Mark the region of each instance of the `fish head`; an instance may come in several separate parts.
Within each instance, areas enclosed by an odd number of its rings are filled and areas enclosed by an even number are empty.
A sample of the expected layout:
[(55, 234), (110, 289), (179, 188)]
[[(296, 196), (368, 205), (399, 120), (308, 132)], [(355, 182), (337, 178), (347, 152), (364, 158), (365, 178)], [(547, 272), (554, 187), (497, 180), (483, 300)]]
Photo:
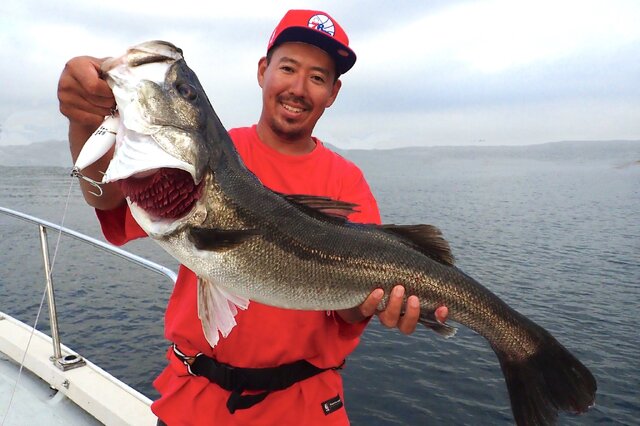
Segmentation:
[(135, 218), (149, 235), (164, 235), (172, 231), (182, 224), (202, 219), (204, 208), (199, 201), (202, 191), (202, 186), (210, 160), (217, 148), (212, 139), (212, 132), (219, 132), (218, 122), (209, 118), (215, 115), (203, 88), (194, 72), (187, 66), (180, 49), (170, 43), (162, 41), (150, 41), (131, 47), (123, 56), (107, 59), (102, 65), (101, 71), (115, 96), (120, 122), (116, 137), (115, 152), (103, 179), (104, 183), (117, 182), (125, 195)]

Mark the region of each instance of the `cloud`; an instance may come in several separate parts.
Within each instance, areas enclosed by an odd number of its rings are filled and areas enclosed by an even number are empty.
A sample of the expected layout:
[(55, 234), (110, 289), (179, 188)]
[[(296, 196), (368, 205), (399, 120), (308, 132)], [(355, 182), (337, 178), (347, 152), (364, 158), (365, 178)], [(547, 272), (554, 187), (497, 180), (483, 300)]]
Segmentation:
[(506, 0), (489, 0), (480, 2), (466, 2), (423, 15), (412, 15), (392, 28), (368, 39), (360, 48), (367, 64), (371, 66), (384, 65), (394, 71), (402, 71), (406, 64), (430, 66), (433, 62), (444, 61), (451, 65), (456, 64), (469, 70), (486, 73), (503, 72), (509, 69), (560, 58), (568, 54), (593, 50), (608, 50), (640, 40), (640, 29), (637, 19), (640, 15), (640, 6), (637, 2), (623, 1), (616, 5), (592, 0), (517, 2)]
[[(343, 87), (337, 102), (320, 122), (318, 132), (339, 143), (376, 146), (467, 143), (476, 140), (504, 143), (542, 142), (588, 135), (610, 139), (625, 137), (637, 138), (640, 133), (640, 85), (636, 84), (640, 69), (640, 3), (634, 0), (614, 0), (607, 2), (584, 0), (514, 2), (505, 0), (404, 2), (390, 2), (382, 0), (345, 2), (311, 0), (307, 7), (328, 10), (347, 30), (358, 59), (355, 68), (343, 77)], [(58, 77), (68, 59), (76, 55), (109, 56), (120, 54), (127, 46), (149, 39), (166, 39), (184, 48), (188, 64), (195, 70), (223, 122), (229, 127), (252, 124), (259, 118), (261, 98), (255, 75), (258, 58), (263, 55), (269, 34), (286, 9), (300, 6), (295, 1), (224, 2), (208, 8), (193, 0), (179, 2), (114, 0), (108, 2), (62, 1), (53, 3), (28, 0), (0, 3), (0, 79), (0, 122), (5, 130), (0, 143), (66, 137), (65, 120), (58, 112), (56, 89)], [(43, 125), (27, 125), (30, 114)]]
[(24, 109), (19, 111), (9, 113), (3, 122), (0, 128), (0, 145), (23, 145), (31, 143), (35, 141), (42, 141), (56, 139), (60, 138), (45, 136), (53, 134), (57, 135), (66, 133), (67, 121), (59, 114), (52, 113), (46, 109)]

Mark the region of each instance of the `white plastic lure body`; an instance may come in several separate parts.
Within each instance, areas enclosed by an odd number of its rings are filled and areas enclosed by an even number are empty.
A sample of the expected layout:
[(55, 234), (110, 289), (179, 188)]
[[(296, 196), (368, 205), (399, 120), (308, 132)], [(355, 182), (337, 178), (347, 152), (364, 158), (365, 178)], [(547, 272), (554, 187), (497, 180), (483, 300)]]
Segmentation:
[(106, 117), (102, 124), (94, 132), (85, 143), (74, 165), (74, 169), (81, 171), (85, 168), (94, 163), (108, 152), (115, 143), (120, 120), (118, 115), (114, 114)]

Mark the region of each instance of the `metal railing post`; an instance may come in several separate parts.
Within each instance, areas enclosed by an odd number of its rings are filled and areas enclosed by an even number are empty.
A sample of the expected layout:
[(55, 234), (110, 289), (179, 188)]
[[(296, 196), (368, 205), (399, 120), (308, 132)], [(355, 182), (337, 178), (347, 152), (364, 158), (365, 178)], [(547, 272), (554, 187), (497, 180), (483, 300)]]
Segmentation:
[(54, 354), (51, 358), (52, 362), (59, 368), (66, 371), (86, 364), (85, 360), (79, 355), (70, 355), (62, 356), (57, 314), (54, 293), (53, 281), (51, 275), (51, 267), (49, 257), (47, 237), (47, 228), (56, 230), (63, 234), (122, 258), (127, 261), (169, 278), (174, 284), (178, 275), (170, 269), (91, 237), (33, 216), (0, 206), (0, 214), (5, 214), (38, 225), (46, 279), (46, 288), (50, 317), (51, 335)]
[(59, 334), (58, 320), (55, 299), (48, 248), (47, 232), (46, 228), (43, 224), (39, 224), (39, 231), (41, 246), (41, 253), (42, 253), (46, 279), (46, 289), (50, 319), (50, 327), (53, 346), (53, 355), (50, 359), (57, 367), (64, 371), (74, 368), (80, 367), (86, 364), (85, 360), (81, 356), (73, 355), (62, 356), (61, 345)]
[(50, 319), (50, 323), (51, 335), (53, 343), (53, 360), (59, 359), (62, 355), (59, 334), (57, 314), (54, 293), (49, 257), (47, 238), (47, 233), (46, 229), (43, 225), (39, 225), (39, 230), (40, 240), (46, 279), (46, 289)]

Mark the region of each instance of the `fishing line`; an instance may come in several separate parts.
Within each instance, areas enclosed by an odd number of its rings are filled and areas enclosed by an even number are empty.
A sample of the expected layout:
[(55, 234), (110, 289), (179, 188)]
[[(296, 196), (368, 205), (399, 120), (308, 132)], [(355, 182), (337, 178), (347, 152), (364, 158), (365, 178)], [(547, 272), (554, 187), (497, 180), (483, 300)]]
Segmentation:
[[(46, 296), (47, 291), (45, 279), (45, 288), (43, 292), (35, 320), (26, 346), (21, 361), (17, 377), (12, 389), (7, 409), (6, 414), (3, 418), (1, 425), (4, 426), (11, 410), (12, 403), (22, 374), (25, 360), (41, 314)], [(52, 277), (59, 246), (61, 240), (62, 230), (69, 206), (73, 185), (76, 180), (71, 177), (69, 188), (61, 220), (55, 245), (48, 278), (52, 281)]]

